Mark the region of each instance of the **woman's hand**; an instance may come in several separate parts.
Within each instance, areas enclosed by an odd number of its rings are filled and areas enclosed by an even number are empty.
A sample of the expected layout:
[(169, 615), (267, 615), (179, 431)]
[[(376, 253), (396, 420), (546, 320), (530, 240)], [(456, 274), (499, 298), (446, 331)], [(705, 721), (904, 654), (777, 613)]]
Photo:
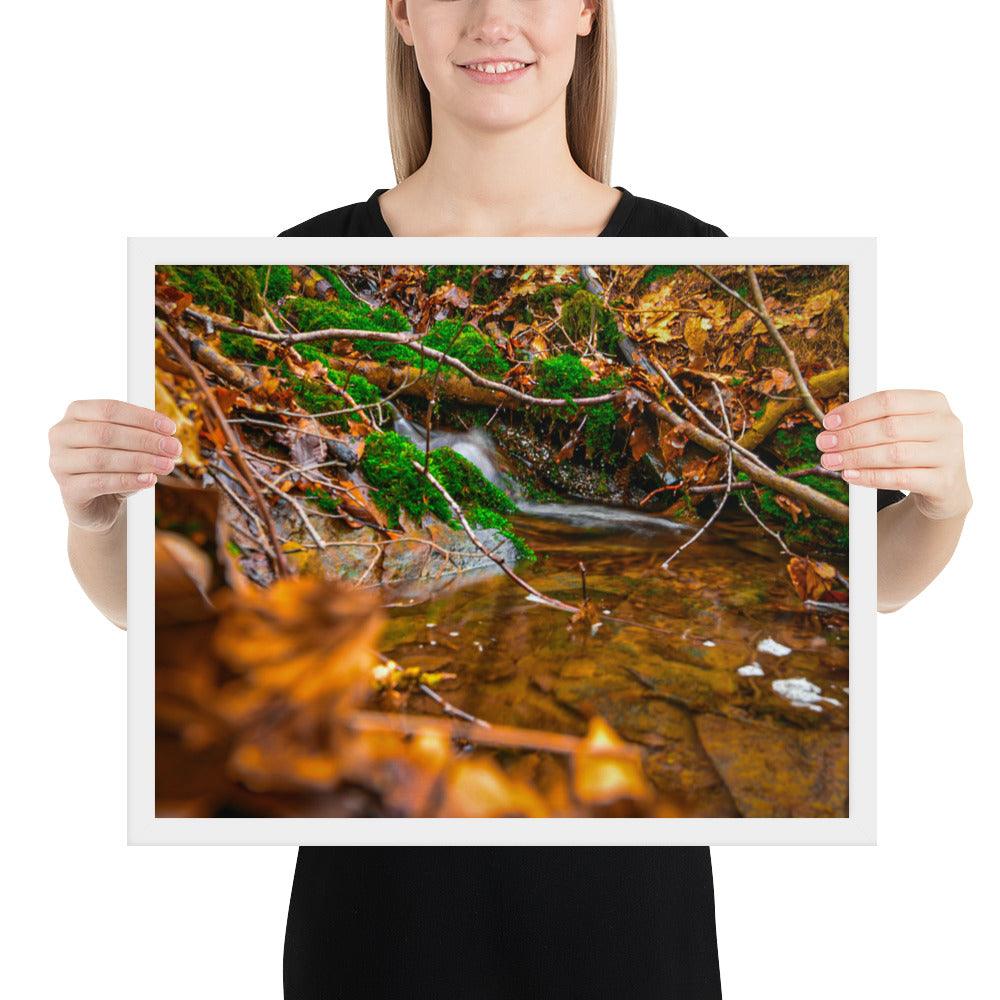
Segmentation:
[(49, 429), (50, 454), (49, 466), (58, 483), (70, 522), (83, 529), (98, 532), (107, 531), (114, 525), (128, 496), (155, 483), (157, 475), (170, 473), (181, 451), (181, 442), (173, 435), (176, 429), (173, 421), (154, 410), (113, 399), (71, 401), (61, 420)]
[(815, 441), (822, 454), (821, 463), (825, 468), (842, 470), (843, 478), (849, 483), (877, 488), (909, 491), (919, 512), (929, 519), (942, 520), (966, 514), (973, 503), (965, 469), (962, 423), (951, 410), (944, 394), (933, 390), (893, 390), (879, 391), (838, 406), (825, 415), (824, 429)]

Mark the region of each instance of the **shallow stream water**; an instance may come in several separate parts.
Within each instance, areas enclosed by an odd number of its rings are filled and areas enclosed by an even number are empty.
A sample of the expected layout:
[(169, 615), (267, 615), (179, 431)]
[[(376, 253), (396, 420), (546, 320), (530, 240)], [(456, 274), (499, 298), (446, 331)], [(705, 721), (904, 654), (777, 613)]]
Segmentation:
[[(844, 816), (847, 806), (848, 633), (845, 617), (809, 610), (791, 588), (781, 548), (748, 518), (725, 514), (665, 569), (660, 565), (696, 529), (641, 512), (592, 504), (534, 504), (518, 499), (522, 510), (511, 522), (537, 554), (537, 562), (518, 561), (515, 570), (542, 593), (578, 605), (584, 593), (580, 562), (585, 566), (587, 594), (599, 609), (600, 623), (567, 628), (570, 614), (541, 604), (501, 572), (482, 571), (438, 581), (392, 606), (380, 650), (405, 666), (457, 674), (437, 689), (452, 705), (485, 721), (583, 735), (590, 715), (599, 714), (624, 738), (644, 746), (644, 769), (659, 792), (684, 816)], [(518, 497), (487, 432), (478, 430), (432, 437), (432, 448), (447, 443), (476, 463), (490, 479)], [(439, 711), (429, 696), (414, 694), (410, 711)], [(397, 418), (396, 430), (418, 440), (419, 430)]]

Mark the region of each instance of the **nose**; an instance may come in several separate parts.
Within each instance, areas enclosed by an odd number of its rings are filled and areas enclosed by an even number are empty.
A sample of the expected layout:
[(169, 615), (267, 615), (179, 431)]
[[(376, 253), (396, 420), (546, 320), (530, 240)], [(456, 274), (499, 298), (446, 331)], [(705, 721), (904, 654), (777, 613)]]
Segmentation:
[(515, 9), (517, 5), (509, 0), (474, 0), (469, 9), (469, 23), (467, 31), (470, 38), (490, 46), (505, 43), (516, 35), (515, 19)]

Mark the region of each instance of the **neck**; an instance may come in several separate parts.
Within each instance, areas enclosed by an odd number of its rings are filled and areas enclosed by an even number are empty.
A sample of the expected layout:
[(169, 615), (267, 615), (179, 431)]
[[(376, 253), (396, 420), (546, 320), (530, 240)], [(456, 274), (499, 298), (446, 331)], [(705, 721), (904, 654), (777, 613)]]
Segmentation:
[(405, 182), (448, 228), (480, 233), (531, 231), (538, 217), (552, 211), (553, 195), (571, 197), (583, 183), (593, 183), (572, 158), (566, 136), (565, 97), (528, 123), (503, 131), (479, 129), (432, 107), (432, 144), (426, 162)]

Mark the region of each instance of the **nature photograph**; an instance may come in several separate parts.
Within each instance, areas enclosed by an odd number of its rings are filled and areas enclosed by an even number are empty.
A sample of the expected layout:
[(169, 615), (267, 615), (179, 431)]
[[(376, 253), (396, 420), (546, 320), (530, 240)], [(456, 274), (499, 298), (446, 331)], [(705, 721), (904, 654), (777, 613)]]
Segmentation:
[(245, 265), (164, 265), (154, 268), (155, 406), (175, 422), (183, 450), (173, 472), (155, 483), (155, 797), (157, 817), (581, 817), (848, 817), (849, 607), (848, 488), (839, 473), (823, 468), (815, 442), (824, 413), (848, 400), (849, 383), (848, 265)]

